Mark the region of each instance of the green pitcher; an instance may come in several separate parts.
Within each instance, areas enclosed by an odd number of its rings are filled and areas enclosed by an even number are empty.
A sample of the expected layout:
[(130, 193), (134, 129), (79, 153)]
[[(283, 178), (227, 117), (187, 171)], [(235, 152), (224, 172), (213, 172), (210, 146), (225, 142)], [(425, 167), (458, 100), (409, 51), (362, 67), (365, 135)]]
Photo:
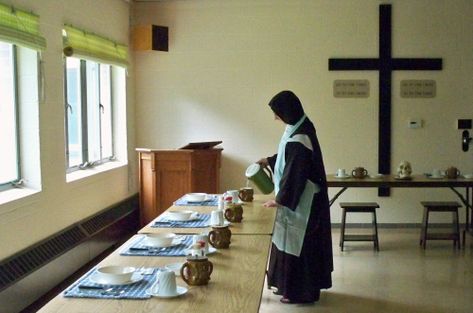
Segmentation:
[(245, 174), (248, 179), (253, 182), (258, 189), (264, 194), (269, 194), (274, 190), (274, 186), (272, 178), (272, 174), (270, 170), (266, 167), (261, 167), (259, 164), (255, 163), (250, 165), (247, 169)]

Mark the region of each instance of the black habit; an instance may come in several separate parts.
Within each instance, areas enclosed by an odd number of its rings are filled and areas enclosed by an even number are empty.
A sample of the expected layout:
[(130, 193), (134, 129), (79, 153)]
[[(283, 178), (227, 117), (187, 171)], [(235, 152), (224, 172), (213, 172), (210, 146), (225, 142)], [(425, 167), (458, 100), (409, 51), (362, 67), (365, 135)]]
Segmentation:
[[(273, 244), (272, 245), (268, 274), (268, 285), (278, 288), (278, 293), (291, 302), (298, 303), (313, 302), (319, 300), (320, 290), (332, 287), (331, 274), (333, 270), (330, 212), (325, 171), (322, 156), (315, 129), (311, 121), (307, 117), (291, 137), (298, 135), (308, 135), (312, 145), (312, 151), (300, 142), (287, 142), (285, 149), (285, 165), (279, 187), (279, 191), (276, 197), (276, 202), (281, 205), (294, 210), (297, 206), (308, 179), (320, 187), (320, 191), (313, 196), (311, 208), (301, 253), (298, 257), (281, 251)], [(291, 91), (284, 91), (274, 97), (269, 104), (273, 110), (285, 123), (293, 125), (305, 114), (299, 100)], [(267, 158), (270, 167), (274, 170), (277, 155)]]

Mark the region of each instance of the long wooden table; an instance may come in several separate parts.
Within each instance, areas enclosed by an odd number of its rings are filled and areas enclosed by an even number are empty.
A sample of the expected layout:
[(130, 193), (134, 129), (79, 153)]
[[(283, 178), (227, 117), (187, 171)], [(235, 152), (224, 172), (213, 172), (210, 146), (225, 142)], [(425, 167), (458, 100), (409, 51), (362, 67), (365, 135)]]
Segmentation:
[[(167, 299), (159, 298), (154, 298), (143, 300), (115, 299), (65, 298), (60, 294), (42, 308), (39, 312), (44, 313), (100, 313), (161, 312), (184, 313), (197, 312), (195, 313), (258, 312), (261, 300), (267, 262), (271, 241), (271, 237), (267, 235), (232, 235), (230, 249), (220, 249), (215, 254), (209, 255), (209, 259), (215, 266), (208, 286), (187, 286), (179, 276), (176, 284), (189, 288), (188, 293), (180, 297)], [(120, 256), (119, 252), (136, 239), (135, 235), (127, 242), (104, 260), (98, 265), (122, 265), (140, 267), (162, 267), (173, 262), (185, 262), (185, 257), (158, 257)]]
[[(359, 179), (351, 177), (347, 178), (338, 178), (331, 174), (327, 176), (327, 183), (328, 187), (340, 187), (341, 189), (334, 195), (330, 201), (331, 206), (343, 192), (349, 188), (377, 188), (381, 187), (400, 188), (449, 188), (456, 194), (465, 207), (466, 211), (465, 220), (465, 231), (471, 234), (471, 230), (473, 230), (473, 213), (470, 217), (470, 211), (472, 208), (472, 204), (473, 178), (465, 179), (467, 178), (460, 177), (456, 179), (438, 178), (431, 178), (424, 175), (413, 175), (411, 179), (399, 179), (392, 175), (384, 175), (379, 178), (370, 178), (370, 177)], [(455, 188), (465, 188), (465, 195), (464, 195)]]
[[(230, 227), (232, 234), (249, 235), (272, 235), (274, 224), (276, 213), (276, 207), (271, 207), (267, 208), (263, 207), (263, 203), (275, 196), (267, 195), (255, 195), (255, 198), (253, 202), (247, 202), (243, 203), (243, 219), (241, 223), (232, 223)], [(156, 233), (171, 232), (183, 234), (192, 234), (206, 232), (210, 231), (210, 228), (161, 228), (151, 227), (155, 221), (153, 220), (139, 231), (139, 233)], [(209, 213), (213, 210), (218, 209), (214, 206), (176, 206), (174, 205), (169, 208), (163, 214), (170, 210), (192, 210), (201, 213)]]
[[(154, 298), (143, 300), (117, 299), (65, 298), (60, 294), (42, 308), (39, 312), (45, 313), (62, 312), (74, 313), (85, 312), (91, 313), (98, 312), (112, 313), (121, 312), (213, 312), (223, 313), (228, 312), (258, 312), (261, 300), (267, 264), (271, 243), (271, 239), (276, 213), (276, 208), (264, 208), (262, 204), (273, 196), (255, 195), (255, 201), (244, 204), (243, 222), (231, 224), (232, 235), (230, 249), (220, 249), (214, 254), (208, 255), (214, 267), (210, 283), (206, 286), (189, 286), (178, 276), (177, 285), (189, 287), (188, 293), (180, 297), (168, 299)], [(146, 233), (169, 232), (185, 234), (194, 234), (209, 231), (209, 228), (153, 228), (150, 223), (100, 263), (97, 266), (110, 265), (122, 265), (138, 267), (162, 267), (169, 263), (185, 262), (186, 257), (130, 256), (121, 256), (120, 252)], [(217, 208), (211, 206), (172, 206), (167, 210), (192, 210), (203, 213), (208, 213)]]

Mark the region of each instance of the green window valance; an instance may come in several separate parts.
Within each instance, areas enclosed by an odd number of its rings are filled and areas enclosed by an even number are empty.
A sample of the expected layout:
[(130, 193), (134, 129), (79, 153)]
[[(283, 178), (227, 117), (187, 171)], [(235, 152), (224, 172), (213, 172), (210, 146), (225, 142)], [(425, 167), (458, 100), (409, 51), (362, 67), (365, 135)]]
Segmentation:
[(92, 33), (68, 25), (64, 25), (63, 40), (64, 54), (67, 56), (72, 56), (80, 58), (89, 59), (103, 63), (111, 64), (126, 67), (128, 64), (128, 47), (126, 46)]
[(20, 10), (10, 6), (0, 3), (0, 40), (23, 46), (37, 50), (44, 50), (46, 47), (46, 40), (40, 35), (39, 28), (39, 16), (33, 14), (25, 11)]

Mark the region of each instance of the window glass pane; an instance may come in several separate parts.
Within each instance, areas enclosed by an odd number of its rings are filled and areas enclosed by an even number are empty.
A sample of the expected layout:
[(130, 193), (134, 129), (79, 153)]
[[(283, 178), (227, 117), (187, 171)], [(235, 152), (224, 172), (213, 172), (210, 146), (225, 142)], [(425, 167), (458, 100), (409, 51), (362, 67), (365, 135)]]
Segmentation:
[(100, 129), (99, 84), (99, 64), (91, 61), (86, 61), (86, 73), (87, 101), (87, 120), (88, 142), (88, 161), (91, 162), (101, 160), (100, 149)]
[(111, 157), (113, 155), (112, 140), (112, 113), (111, 90), (111, 70), (110, 65), (100, 64), (100, 102), (102, 106), (101, 117), (101, 132), (102, 154), (102, 159)]
[(83, 162), (82, 145), (82, 137), (81, 126), (82, 122), (81, 117), (81, 81), (80, 60), (76, 58), (66, 58), (67, 92), (67, 128), (68, 150), (69, 151), (68, 160), (69, 167), (77, 166)]
[(14, 62), (13, 53), (13, 48), (11, 44), (0, 42), (0, 147), (1, 151), (0, 156), (0, 185), (18, 179), (18, 161), (16, 122), (15, 87)]

